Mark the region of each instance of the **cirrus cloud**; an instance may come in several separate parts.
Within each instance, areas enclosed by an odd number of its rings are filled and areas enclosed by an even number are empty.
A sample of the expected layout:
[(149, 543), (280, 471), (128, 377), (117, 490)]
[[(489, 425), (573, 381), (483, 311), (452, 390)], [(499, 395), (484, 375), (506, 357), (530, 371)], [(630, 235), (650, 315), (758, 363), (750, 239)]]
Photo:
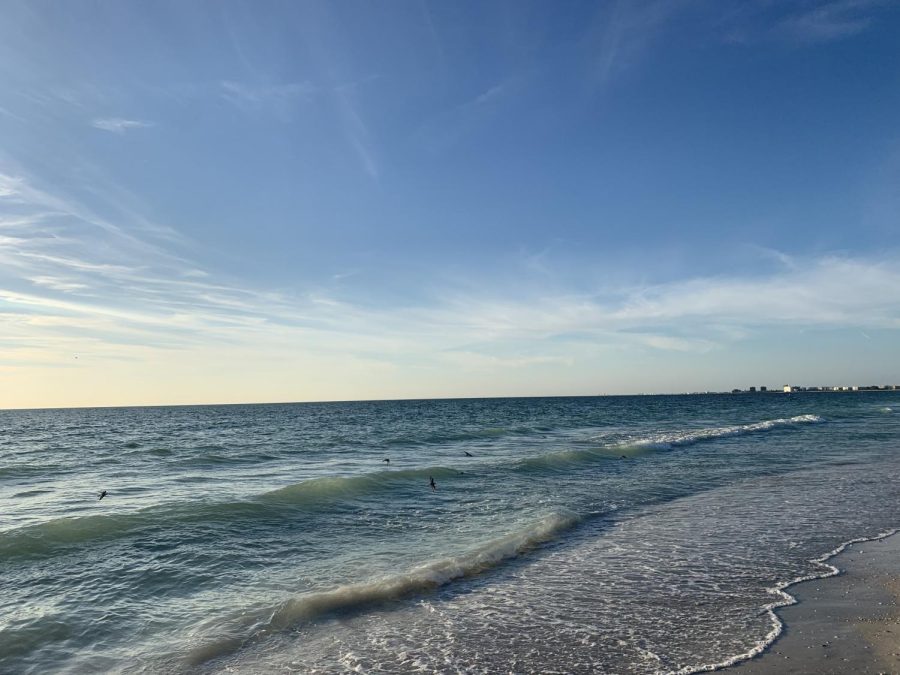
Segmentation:
[(91, 123), (93, 127), (99, 129), (122, 135), (131, 129), (146, 128), (154, 126), (153, 123), (141, 120), (137, 120), (112, 117), (114, 118), (95, 118)]

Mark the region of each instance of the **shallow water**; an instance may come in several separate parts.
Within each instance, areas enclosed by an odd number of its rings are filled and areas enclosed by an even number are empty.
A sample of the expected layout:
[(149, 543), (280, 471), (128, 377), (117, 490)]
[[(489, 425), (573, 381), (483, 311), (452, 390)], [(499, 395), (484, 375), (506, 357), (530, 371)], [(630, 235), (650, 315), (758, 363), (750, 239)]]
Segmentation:
[(558, 398), (28, 411), (0, 412), (0, 672), (192, 671), (403, 672), (671, 672), (720, 662), (759, 645), (773, 629), (766, 607), (778, 582), (816, 571), (812, 559), (853, 537), (873, 535), (900, 524), (899, 392), (836, 394)]

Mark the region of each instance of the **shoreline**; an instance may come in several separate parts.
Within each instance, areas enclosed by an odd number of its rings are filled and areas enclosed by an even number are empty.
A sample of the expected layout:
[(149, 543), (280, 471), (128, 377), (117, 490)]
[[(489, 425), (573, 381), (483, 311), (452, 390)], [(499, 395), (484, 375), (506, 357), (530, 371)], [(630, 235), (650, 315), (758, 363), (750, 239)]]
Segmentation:
[(773, 617), (773, 629), (760, 644), (747, 652), (722, 662), (684, 672), (724, 671), (735, 675), (785, 674), (900, 673), (900, 530), (892, 530), (873, 537), (851, 540), (813, 561), (823, 568), (821, 575), (810, 575), (779, 584), (772, 591), (782, 597), (764, 608)]

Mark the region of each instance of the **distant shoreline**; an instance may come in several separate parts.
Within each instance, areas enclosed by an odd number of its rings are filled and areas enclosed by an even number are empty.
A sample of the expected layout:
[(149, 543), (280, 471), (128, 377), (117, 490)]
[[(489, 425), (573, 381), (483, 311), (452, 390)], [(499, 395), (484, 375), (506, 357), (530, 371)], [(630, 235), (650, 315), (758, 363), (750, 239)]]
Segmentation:
[(314, 405), (338, 404), (415, 402), (438, 401), (463, 401), (549, 399), (620, 398), (639, 397), (708, 396), (811, 394), (867, 394), (871, 393), (892, 394), (900, 392), (900, 385), (895, 385), (893, 389), (823, 390), (801, 390), (786, 392), (779, 389), (752, 392), (747, 390), (731, 391), (662, 392), (656, 393), (588, 394), (513, 396), (429, 397), (370, 399), (347, 399), (292, 401), (222, 402), (202, 403), (180, 403), (112, 404), (57, 406), (36, 407), (31, 406), (0, 408), (0, 412), (13, 411), (89, 410), (163, 408), (247, 406)]

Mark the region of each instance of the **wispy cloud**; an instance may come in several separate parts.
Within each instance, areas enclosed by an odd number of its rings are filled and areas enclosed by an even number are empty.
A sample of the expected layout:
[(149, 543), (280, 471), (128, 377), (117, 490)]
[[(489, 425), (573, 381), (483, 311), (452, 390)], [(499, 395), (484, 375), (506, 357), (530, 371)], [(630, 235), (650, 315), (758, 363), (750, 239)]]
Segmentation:
[(488, 123), (498, 115), (505, 101), (521, 88), (527, 79), (526, 74), (516, 74), (488, 86), (469, 98), (445, 110), (428, 120), (416, 131), (415, 136), (430, 152), (438, 153), (443, 152)]
[(88, 288), (87, 284), (71, 281), (62, 277), (50, 276), (36, 276), (28, 278), (29, 281), (38, 286), (43, 286), (55, 290), (66, 292), (84, 290)]
[(592, 71), (589, 77), (595, 88), (609, 84), (613, 77), (634, 66), (643, 56), (672, 18), (691, 4), (686, 0), (648, 0), (620, 1), (599, 5), (593, 23), (586, 32), (584, 45)]
[(876, 23), (879, 10), (888, 4), (882, 0), (820, 0), (771, 3), (765, 0), (733, 3), (717, 23), (718, 30), (724, 30), (724, 41), (739, 44), (753, 44), (772, 41), (785, 42), (801, 46), (808, 46), (850, 38), (863, 33)]
[(224, 97), (234, 102), (244, 102), (256, 104), (261, 104), (269, 102), (308, 96), (316, 91), (316, 87), (308, 82), (292, 82), (277, 84), (257, 84), (228, 80), (221, 82)]
[(378, 306), (354, 301), (353, 284), (329, 280), (323, 288), (276, 292), (218, 279), (197, 262), (172, 255), (154, 245), (138, 246), (128, 221), (101, 228), (85, 219), (86, 210), (20, 177), (7, 176), (0, 183), (8, 188), (0, 202), (0, 218), (6, 223), (0, 243), (0, 367), (72, 367), (72, 355), (139, 364), (189, 362), (200, 354), (214, 354), (216, 359), (257, 364), (287, 358), (307, 364), (317, 360), (331, 368), (352, 368), (353, 379), (377, 372), (424, 372), (511, 373), (543, 368), (566, 369), (582, 367), (600, 349), (702, 354), (725, 349), (749, 337), (788, 327), (866, 331), (900, 329), (900, 267), (896, 258), (871, 259), (837, 256), (799, 258), (766, 251), (782, 263), (771, 272), (756, 276), (697, 277), (664, 284), (571, 291), (552, 285), (552, 269), (541, 268), (539, 284), (522, 283), (505, 293), (487, 278), (456, 291), (445, 285), (427, 290), (428, 301), (402, 306)]
[(372, 135), (360, 111), (360, 105), (355, 86), (338, 86), (333, 89), (334, 98), (344, 137), (358, 160), (360, 165), (364, 172), (374, 179), (379, 179), (380, 170), (373, 146)]
[(0, 174), (0, 185), (6, 188), (0, 202), (0, 219), (4, 224), (0, 245), (0, 306), (19, 307), (35, 318), (46, 320), (51, 317), (69, 317), (74, 326), (84, 319), (109, 317), (141, 329), (148, 344), (173, 331), (196, 330), (205, 325), (203, 316), (214, 316), (219, 324), (227, 323), (230, 313), (244, 313), (245, 317), (234, 317), (238, 323), (245, 323), (258, 298), (227, 285), (205, 282), (202, 269), (142, 237), (149, 231), (143, 221), (113, 223), (97, 217), (81, 205), (36, 187), (27, 178)]
[(869, 260), (828, 256), (814, 259), (796, 259), (792, 267), (768, 276), (697, 278), (656, 286), (639, 286), (622, 289), (599, 289), (593, 294), (536, 294), (524, 298), (482, 297), (467, 294), (447, 296), (439, 308), (426, 311), (416, 322), (487, 345), (512, 342), (549, 343), (574, 339), (647, 346), (655, 349), (702, 352), (730, 344), (752, 334), (778, 327), (900, 329), (900, 275), (895, 259)]
[(119, 118), (97, 118), (92, 121), (92, 127), (121, 135), (132, 129), (147, 128), (155, 125), (148, 121)]
[(843, 39), (857, 35), (868, 29), (874, 20), (870, 12), (882, 3), (877, 0), (838, 0), (826, 3), (788, 15), (774, 27), (773, 34), (807, 43), (825, 42)]
[(572, 367), (575, 363), (575, 358), (564, 356), (530, 356), (506, 357), (464, 350), (449, 350), (441, 356), (443, 360), (455, 366), (467, 369), (482, 371), (486, 369), (519, 369), (537, 366)]
[[(422, 358), (450, 351), (480, 353), (501, 359), (557, 357), (557, 344), (584, 340), (678, 351), (706, 351), (734, 342), (755, 331), (774, 326), (871, 329), (900, 327), (900, 268), (893, 259), (870, 260), (836, 256), (802, 259), (771, 252), (782, 264), (766, 276), (699, 277), (661, 285), (595, 289), (589, 293), (535, 291), (507, 293), (473, 290), (492, 287), (487, 281), (459, 293), (433, 287), (428, 304), (383, 309), (354, 303), (351, 286), (341, 285), (341, 296), (323, 289), (288, 295), (219, 281), (197, 264), (149, 244), (139, 245), (126, 224), (99, 226), (88, 220), (84, 210), (31, 185), (26, 179), (6, 177), (0, 184), (8, 188), (0, 204), (0, 217), (7, 219), (0, 242), (0, 289), (3, 303), (36, 318), (66, 318), (88, 330), (95, 319), (111, 320), (142, 334), (146, 346), (176, 339), (187, 345), (212, 340), (239, 342), (259, 339), (260, 331), (292, 336), (307, 348), (334, 353), (345, 351), (392, 362), (401, 354), (417, 354)], [(541, 270), (542, 283), (552, 270)]]
[[(4, 203), (0, 208), (0, 224), (21, 221), (20, 225), (42, 222), (46, 225), (33, 231), (58, 237), (62, 221), (77, 222), (82, 227), (101, 230), (113, 237), (127, 241), (131, 248), (159, 255), (164, 250), (139, 235), (149, 235), (155, 239), (170, 240), (178, 238), (170, 228), (153, 223), (128, 208), (117, 195), (111, 195), (115, 190), (107, 185), (103, 198), (130, 223), (130, 227), (125, 227), (99, 215), (91, 209), (78, 202), (35, 186), (33, 182), (22, 175), (0, 171), (0, 198), (4, 199)], [(89, 186), (86, 191), (99, 193), (98, 188)]]
[(229, 80), (220, 82), (220, 96), (231, 104), (248, 113), (270, 113), (285, 122), (291, 121), (294, 107), (301, 102), (333, 102), (340, 130), (350, 150), (364, 172), (374, 179), (379, 177), (380, 169), (369, 127), (363, 117), (359, 100), (359, 92), (364, 85), (377, 79), (377, 75), (322, 88), (308, 81), (272, 84)]
[(291, 118), (291, 110), (298, 102), (309, 100), (318, 90), (316, 86), (308, 82), (263, 83), (229, 80), (225, 80), (220, 83), (220, 93), (223, 99), (246, 112), (254, 112), (267, 111), (286, 121)]

